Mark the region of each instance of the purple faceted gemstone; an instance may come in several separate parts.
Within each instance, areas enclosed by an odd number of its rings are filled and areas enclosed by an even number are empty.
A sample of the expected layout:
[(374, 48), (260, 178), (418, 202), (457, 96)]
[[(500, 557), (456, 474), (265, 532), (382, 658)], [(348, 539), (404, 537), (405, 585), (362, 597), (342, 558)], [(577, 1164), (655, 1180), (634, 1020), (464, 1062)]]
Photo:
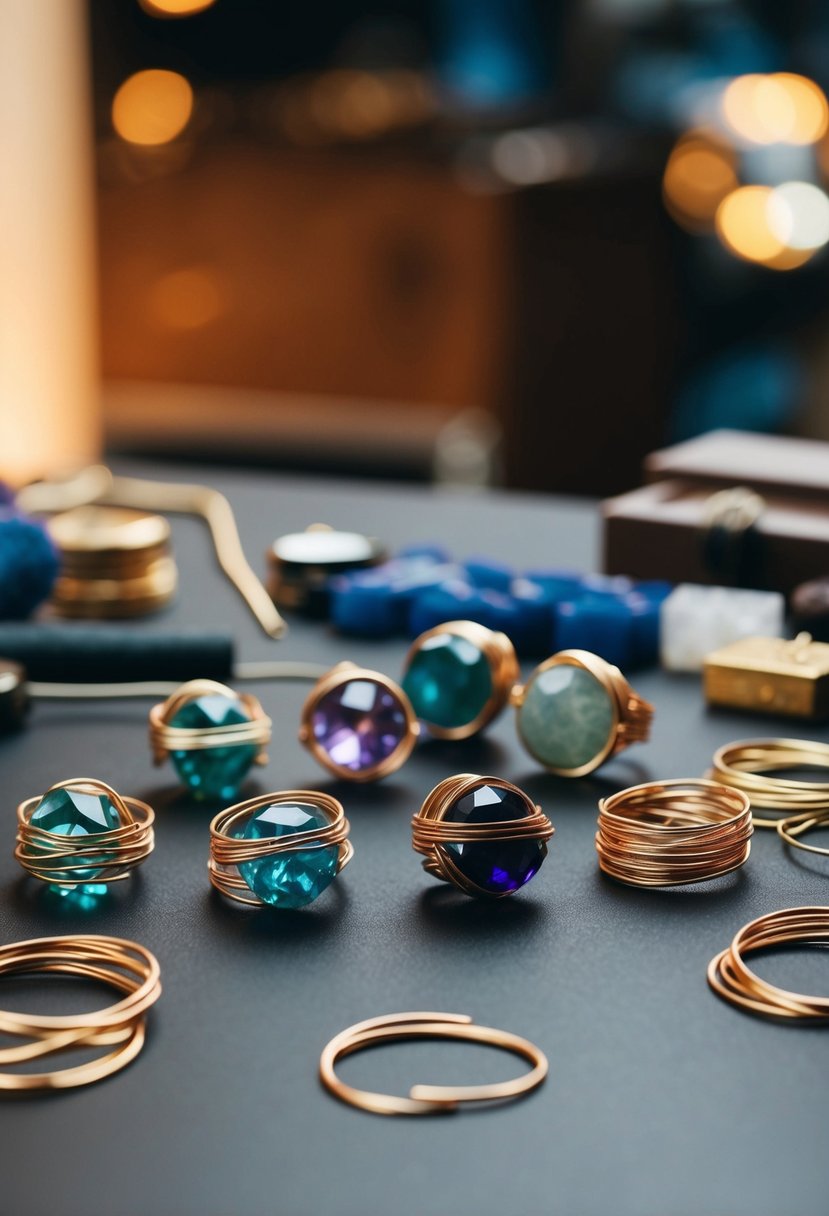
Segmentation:
[[(445, 845), (454, 866), (470, 881), (487, 893), (496, 895), (512, 892), (530, 881), (540, 868), (546, 854), (546, 846), (543, 841), (529, 838), (510, 841), (453, 842)], [(461, 797), (447, 811), (443, 817), (445, 821), (473, 824), (526, 818), (529, 812), (525, 802), (517, 793), (495, 786), (484, 784)]]
[(377, 681), (361, 678), (342, 683), (321, 698), (312, 714), (311, 723), (315, 740), (337, 766), (358, 773), (377, 766), (396, 750), (408, 733), (407, 715), (399, 698)]

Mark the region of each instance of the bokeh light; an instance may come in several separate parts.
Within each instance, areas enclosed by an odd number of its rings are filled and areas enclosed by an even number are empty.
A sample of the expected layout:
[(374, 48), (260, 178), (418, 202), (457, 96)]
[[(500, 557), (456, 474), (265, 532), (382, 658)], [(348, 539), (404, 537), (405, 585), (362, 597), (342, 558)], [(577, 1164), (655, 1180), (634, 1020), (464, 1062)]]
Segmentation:
[(790, 270), (799, 267), (811, 258), (814, 249), (798, 249), (791, 246), (775, 231), (772, 199), (775, 192), (772, 187), (757, 185), (739, 187), (722, 201), (716, 215), (716, 231), (721, 241), (732, 253), (746, 261), (757, 263), (774, 270)]
[(213, 5), (216, 0), (140, 0), (141, 7), (151, 15), (172, 17), (187, 16), (201, 12)]
[(829, 125), (829, 105), (824, 94), (817, 84), (805, 77), (789, 73), (777, 73), (768, 75), (753, 74), (737, 77), (724, 90), (721, 103), (723, 119), (736, 136), (757, 144), (782, 142), (803, 145), (815, 143), (825, 134)]
[(150, 291), (149, 305), (154, 321), (165, 328), (181, 331), (200, 329), (217, 319), (225, 309), (224, 295), (215, 274), (209, 267), (192, 266), (176, 270), (162, 276), (154, 283)]
[(730, 149), (700, 134), (692, 133), (680, 139), (670, 155), (663, 177), (663, 195), (667, 208), (675, 220), (690, 231), (703, 231), (712, 229), (717, 209), (722, 200), (738, 186), (734, 154)]
[(112, 122), (117, 134), (130, 143), (146, 146), (162, 145), (174, 139), (183, 131), (190, 119), (193, 107), (193, 91), (187, 79), (178, 73), (159, 69), (150, 69), (137, 72), (128, 78), (118, 89), (112, 104)]
[(773, 190), (769, 200), (769, 220), (772, 231), (789, 248), (796, 250), (816, 250), (829, 242), (829, 198), (823, 190), (812, 183), (794, 181), (784, 183)]

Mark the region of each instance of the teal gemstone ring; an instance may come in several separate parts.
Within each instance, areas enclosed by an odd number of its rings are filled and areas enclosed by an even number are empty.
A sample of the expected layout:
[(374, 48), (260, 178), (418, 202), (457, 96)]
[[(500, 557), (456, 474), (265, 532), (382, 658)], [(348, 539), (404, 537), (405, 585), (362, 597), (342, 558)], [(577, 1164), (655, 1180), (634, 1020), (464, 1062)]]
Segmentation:
[(236, 796), (252, 765), (267, 764), (266, 748), (271, 738), (271, 720), (266, 716), (258, 699), (250, 694), (240, 694), (216, 681), (200, 679), (182, 684), (166, 701), (153, 707), (149, 715), (150, 739), (154, 763), (159, 766), (169, 757), (182, 781), (197, 800), (231, 800)]
[(510, 697), (516, 709), (518, 734), (527, 751), (549, 771), (564, 777), (581, 777), (593, 771), (609, 758), (633, 743), (646, 741), (649, 736), (654, 707), (634, 691), (618, 668), (590, 652), (573, 649), (559, 652), (546, 660), (532, 672), (523, 686), (517, 684)]
[(91, 894), (99, 894), (101, 887), (124, 878), (152, 852), (154, 845), (154, 813), (151, 807), (137, 799), (124, 797), (102, 781), (88, 778), (76, 778), (56, 783), (45, 794), (27, 799), (19, 805), (15, 858), (30, 875), (63, 890), (79, 889)]
[(323, 892), (353, 856), (353, 848), (348, 838), (350, 826), (339, 800), (318, 791), (292, 790), (266, 794), (229, 807), (214, 818), (210, 826), (209, 878), (214, 887), (233, 900), (256, 907), (267, 905), (280, 909), (296, 909), (308, 905)]

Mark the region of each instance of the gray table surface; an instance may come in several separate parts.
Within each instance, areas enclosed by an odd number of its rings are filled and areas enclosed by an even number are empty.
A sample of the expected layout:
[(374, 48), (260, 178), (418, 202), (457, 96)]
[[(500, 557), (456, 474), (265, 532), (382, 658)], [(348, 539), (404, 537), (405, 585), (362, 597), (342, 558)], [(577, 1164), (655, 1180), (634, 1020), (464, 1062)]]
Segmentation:
[[(423, 745), (399, 774), (369, 788), (331, 782), (295, 740), (302, 685), (256, 686), (276, 725), (270, 764), (257, 775), (258, 789), (320, 788), (339, 795), (351, 820), (356, 858), (334, 886), (304, 912), (281, 915), (229, 906), (207, 886), (207, 810), (182, 799), (169, 769), (153, 770), (146, 742), (145, 704), (37, 706), (25, 734), (0, 740), (5, 823), (0, 872), (3, 941), (77, 930), (137, 938), (160, 957), (164, 985), (145, 1051), (125, 1072), (86, 1090), (0, 1101), (0, 1208), (11, 1215), (234, 1216), (391, 1213), (406, 1216), (559, 1213), (566, 1216), (824, 1216), (829, 1207), (825, 1122), (829, 1036), (819, 1030), (779, 1026), (743, 1015), (714, 998), (704, 981), (707, 962), (746, 920), (779, 907), (827, 901), (829, 869), (820, 859), (786, 853), (774, 835), (758, 834), (746, 870), (709, 887), (658, 893), (623, 888), (599, 877), (593, 845), (597, 796), (640, 779), (700, 775), (720, 742), (751, 735), (799, 732), (782, 722), (705, 711), (696, 680), (650, 671), (632, 681), (658, 707), (652, 739), (581, 782), (564, 782), (540, 772), (517, 744), (509, 714), (476, 743)], [(223, 473), (212, 478), (233, 500), (246, 548), (258, 564), (270, 538), (319, 519), (380, 534), (392, 544), (438, 539), (460, 555), (483, 553), (521, 565), (597, 566), (598, 520), (589, 504), (495, 493), (477, 497), (414, 489)], [(319, 1052), (331, 1035), (364, 1017), (413, 1008), (463, 1012), (536, 1041), (550, 1057), (550, 1078), (531, 1098), (497, 1109), (418, 1119), (381, 1119), (339, 1104), (320, 1089), (316, 1073)], [(16, 802), (62, 778), (95, 775), (157, 806), (157, 849), (138, 877), (113, 893), (103, 909), (82, 916), (22, 877), (11, 856)], [(482, 906), (429, 880), (410, 848), (409, 817), (435, 782), (458, 770), (496, 774), (521, 784), (550, 815), (558, 829), (541, 875), (514, 899)], [(235, 632), (241, 658), (286, 657), (332, 663), (346, 657), (398, 676), (404, 644), (358, 642), (334, 636), (322, 625), (297, 622), (285, 642), (269, 644), (215, 569), (199, 524), (180, 520), (174, 539), (183, 582), (176, 607), (144, 628), (197, 624)], [(388, 1048), (346, 1061), (342, 1073), (357, 1084), (404, 1093), (414, 1081), (495, 1079), (513, 1074), (514, 1060), (483, 1048), (421, 1043)], [(802, 950), (766, 958), (762, 974), (799, 990), (826, 990), (821, 957)], [(6, 1004), (80, 1002), (64, 983), (37, 998), (4, 989)]]

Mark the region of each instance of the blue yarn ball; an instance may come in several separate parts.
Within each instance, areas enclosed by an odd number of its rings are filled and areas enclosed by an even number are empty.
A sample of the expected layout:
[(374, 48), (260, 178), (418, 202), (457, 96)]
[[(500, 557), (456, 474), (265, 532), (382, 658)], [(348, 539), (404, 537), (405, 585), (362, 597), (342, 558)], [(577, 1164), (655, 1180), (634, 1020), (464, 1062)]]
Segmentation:
[(59, 557), (58, 552), (44, 525), (16, 512), (10, 506), (0, 507), (0, 619), (26, 619), (50, 595), (59, 571)]

